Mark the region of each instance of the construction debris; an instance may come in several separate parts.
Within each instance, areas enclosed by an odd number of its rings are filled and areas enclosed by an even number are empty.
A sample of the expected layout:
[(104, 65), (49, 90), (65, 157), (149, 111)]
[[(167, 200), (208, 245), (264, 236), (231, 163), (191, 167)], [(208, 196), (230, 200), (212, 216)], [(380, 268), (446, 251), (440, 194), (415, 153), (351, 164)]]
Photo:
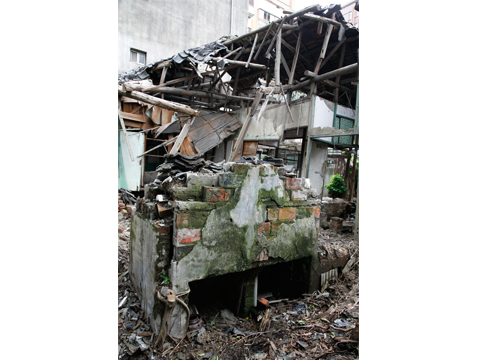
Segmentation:
[[(296, 299), (276, 299), (269, 293), (261, 294), (269, 298), (268, 307), (244, 318), (235, 316), (230, 309), (219, 309), (214, 315), (191, 313), (188, 332), (186, 338), (180, 342), (168, 336), (162, 348), (157, 350), (154, 345), (158, 337), (153, 333), (148, 320), (141, 308), (139, 299), (129, 277), (129, 242), (119, 243), (118, 314), (118, 331), (119, 359), (165, 359), (169, 358), (188, 359), (261, 359), (329, 359), (328, 355), (340, 359), (358, 359), (359, 308), (358, 285), (358, 242), (353, 241), (353, 234), (337, 234), (329, 230), (324, 230), (319, 233), (319, 258), (333, 260), (343, 256), (348, 260), (343, 272), (338, 278), (329, 280), (323, 293), (320, 289)], [(119, 219), (119, 226), (129, 235), (130, 217)], [(196, 310), (195, 305), (190, 303), (189, 307)]]

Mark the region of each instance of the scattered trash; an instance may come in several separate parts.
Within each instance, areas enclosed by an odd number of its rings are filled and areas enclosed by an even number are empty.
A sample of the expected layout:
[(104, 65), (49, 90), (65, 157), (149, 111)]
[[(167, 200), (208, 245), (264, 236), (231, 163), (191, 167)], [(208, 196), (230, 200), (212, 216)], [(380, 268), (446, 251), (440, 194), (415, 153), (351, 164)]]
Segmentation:
[(305, 349), (307, 349), (309, 346), (306, 342), (298, 340), (297, 339), (297, 344), (298, 344)]
[(298, 314), (306, 314), (306, 305), (302, 302), (301, 302), (294, 306), (293, 311), (294, 312)]

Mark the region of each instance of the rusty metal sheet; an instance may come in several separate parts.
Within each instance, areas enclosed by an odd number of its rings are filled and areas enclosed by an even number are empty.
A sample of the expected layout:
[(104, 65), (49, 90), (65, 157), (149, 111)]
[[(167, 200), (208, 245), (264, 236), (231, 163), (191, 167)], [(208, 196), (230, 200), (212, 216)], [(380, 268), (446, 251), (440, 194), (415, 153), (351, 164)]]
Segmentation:
[(204, 153), (220, 144), (227, 137), (233, 134), (235, 130), (239, 129), (242, 125), (242, 123), (227, 113), (216, 113), (202, 114), (196, 117), (188, 134), (191, 139), (193, 144), (198, 148), (201, 153)]

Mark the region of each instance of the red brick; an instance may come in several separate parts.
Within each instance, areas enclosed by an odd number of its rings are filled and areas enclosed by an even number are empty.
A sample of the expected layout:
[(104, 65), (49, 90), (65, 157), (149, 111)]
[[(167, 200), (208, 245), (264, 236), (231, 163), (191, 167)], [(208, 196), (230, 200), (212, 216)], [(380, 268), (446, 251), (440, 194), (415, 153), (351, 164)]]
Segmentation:
[(320, 207), (316, 206), (318, 207), (313, 207), (313, 213), (315, 218), (320, 218)]
[(224, 202), (229, 200), (230, 196), (229, 192), (225, 189), (221, 188), (205, 188), (205, 195), (204, 199), (208, 202)]
[(176, 223), (177, 229), (181, 225), (184, 227), (188, 227), (189, 225), (189, 218), (190, 214), (187, 212), (183, 212), (185, 213), (177, 213), (176, 218)]
[(201, 229), (178, 229), (177, 232), (176, 236), (176, 240), (177, 244), (189, 244), (201, 240)]
[(259, 234), (263, 234), (268, 235), (270, 232), (271, 228), (271, 224), (270, 222), (266, 222), (257, 229)]
[(260, 298), (258, 301), (266, 307), (268, 307), (268, 303), (269, 304), (268, 300), (264, 298)]
[(302, 178), (287, 178), (286, 181), (286, 188), (289, 189), (301, 189), (303, 188), (302, 183)]
[(279, 209), (279, 213), (278, 220), (290, 220), (295, 219), (296, 215), (296, 208), (292, 207), (284, 207), (286, 208), (281, 208)]
[(273, 221), (278, 220), (278, 208), (268, 208), (267, 210), (267, 214), (268, 220)]
[(159, 230), (159, 234), (166, 234), (170, 233), (170, 226), (157, 226), (158, 230)]
[(272, 223), (271, 229), (271, 233), (274, 233), (278, 227), (283, 223), (279, 222), (277, 223)]

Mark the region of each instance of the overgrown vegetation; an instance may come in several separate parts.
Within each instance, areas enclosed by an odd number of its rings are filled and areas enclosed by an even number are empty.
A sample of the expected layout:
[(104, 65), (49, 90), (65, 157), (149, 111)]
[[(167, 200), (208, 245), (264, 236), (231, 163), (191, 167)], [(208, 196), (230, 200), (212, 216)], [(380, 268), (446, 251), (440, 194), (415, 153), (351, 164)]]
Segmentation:
[(329, 196), (335, 198), (343, 197), (348, 189), (345, 185), (344, 179), (342, 175), (338, 174), (335, 174), (330, 178), (330, 182), (324, 186), (327, 188)]

